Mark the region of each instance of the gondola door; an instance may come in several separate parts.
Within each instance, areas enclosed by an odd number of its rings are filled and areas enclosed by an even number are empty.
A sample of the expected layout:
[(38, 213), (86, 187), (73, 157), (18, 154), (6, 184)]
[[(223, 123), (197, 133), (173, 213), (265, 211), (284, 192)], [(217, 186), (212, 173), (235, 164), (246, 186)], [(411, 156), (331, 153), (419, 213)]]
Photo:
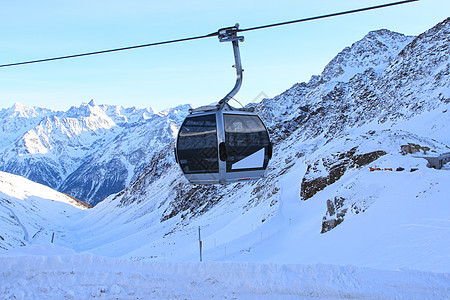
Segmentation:
[(177, 142), (177, 157), (179, 164), (189, 181), (196, 183), (213, 183), (218, 180), (219, 176), (218, 144), (217, 135), (217, 126), (216, 113), (212, 113), (203, 115), (187, 117), (180, 129)]
[(260, 118), (256, 114), (234, 113), (228, 113), (224, 112), (223, 117), (223, 121), (225, 138), (224, 145), (226, 145), (226, 171), (228, 181), (251, 179), (262, 176), (267, 166), (269, 159), (271, 158), (272, 146), (266, 129)]

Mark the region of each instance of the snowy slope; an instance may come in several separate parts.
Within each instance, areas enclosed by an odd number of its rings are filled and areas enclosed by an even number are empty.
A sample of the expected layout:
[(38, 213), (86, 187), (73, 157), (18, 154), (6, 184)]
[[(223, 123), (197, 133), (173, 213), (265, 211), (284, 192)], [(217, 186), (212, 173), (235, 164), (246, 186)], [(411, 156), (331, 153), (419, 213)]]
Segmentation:
[[(348, 138), (346, 145), (327, 145), (317, 157), (325, 157), (326, 153), (342, 153), (343, 149), (383, 144), (384, 151), (390, 152), (366, 166), (351, 168), (336, 182), (326, 187), (305, 201), (301, 199), (301, 181), (305, 178), (308, 161), (315, 158), (311, 156), (293, 165), (273, 184), (271, 178), (253, 184), (216, 187), (184, 191), (175, 186), (176, 176), (167, 176), (164, 182), (142, 183), (149, 186), (148, 192), (141, 191), (139, 195), (133, 193), (135, 201), (130, 204), (118, 203), (126, 194), (115, 199), (111, 197), (101, 203), (88, 215), (73, 224), (71, 231), (86, 238), (79, 240), (72, 238), (70, 232), (66, 233), (67, 239), (59, 240), (60, 245), (80, 251), (87, 251), (101, 255), (148, 260), (198, 261), (198, 226), (201, 226), (205, 260), (244, 261), (290, 263), (311, 263), (348, 264), (385, 269), (409, 268), (445, 272), (450, 271), (449, 216), (450, 206), (448, 199), (450, 188), (447, 183), (450, 169), (437, 170), (426, 168), (426, 161), (391, 151), (390, 147), (399, 151), (403, 139), (415, 142), (414, 136), (399, 132), (381, 131), (371, 145), (361, 136), (352, 140)], [(328, 200), (333, 201), (337, 196), (345, 199), (339, 211), (347, 210), (344, 221), (335, 228), (321, 235), (324, 219), (334, 218), (328, 214)], [(170, 216), (173, 209), (169, 201), (178, 194), (187, 208), (162, 222), (163, 216)], [(384, 169), (371, 172), (370, 167)], [(394, 171), (401, 166), (404, 171)], [(200, 202), (198, 208), (194, 201)], [(393, 171), (384, 170), (391, 167)]]
[(41, 242), (46, 240), (50, 241), (53, 232), (57, 232), (59, 227), (63, 226), (69, 217), (74, 214), (79, 214), (91, 206), (67, 195), (57, 192), (46, 186), (32, 182), (22, 177), (10, 174), (4, 172), (0, 172), (0, 218), (1, 222), (0, 237), (0, 250), (6, 250)]
[[(138, 226), (115, 228), (115, 234), (108, 238), (110, 243), (105, 243), (105, 228), (99, 232), (112, 218), (104, 210), (101, 217), (95, 213), (99, 205), (87, 215), (78, 209), (71, 210), (66, 206), (62, 211), (53, 203), (51, 208), (60, 213), (60, 218), (53, 217), (41, 235), (24, 242), (28, 245), (1, 253), (0, 294), (3, 299), (54, 298), (83, 299), (89, 298), (150, 299), (182, 298), (187, 299), (213, 298), (264, 299), (337, 299), (345, 298), (370, 299), (446, 299), (450, 287), (448, 257), (448, 202), (433, 188), (424, 189), (424, 176), (432, 179), (433, 187), (441, 187), (433, 172), (376, 173), (365, 172), (356, 191), (367, 196), (367, 185), (375, 189), (388, 182), (388, 188), (380, 189), (386, 200), (378, 200), (364, 215), (356, 216), (325, 235), (320, 234), (320, 220), (314, 218), (324, 213), (319, 196), (299, 206), (294, 174), (304, 171), (294, 169), (282, 187), (282, 205), (274, 217), (256, 230), (249, 227), (260, 221), (249, 211), (240, 219), (235, 217), (231, 224), (223, 224), (224, 208), (208, 211), (213, 222), (202, 225), (204, 248), (203, 263), (198, 263), (198, 242), (195, 230), (191, 234), (188, 225), (185, 239), (180, 232), (157, 246), (136, 250), (131, 257), (127, 255), (122, 258), (110, 258), (107, 249), (133, 247), (157, 238), (157, 234), (143, 230), (146, 234), (135, 234)], [(78, 253), (68, 248), (68, 241), (73, 242), (72, 247), (88, 240), (94, 245), (107, 244), (101, 256), (85, 252)], [(3, 177), (9, 178), (10, 203), (25, 194), (20, 187), (26, 180), (2, 173)], [(77, 229), (80, 220), (93, 217), (101, 223), (90, 232)], [(50, 198), (56, 195), (43, 186), (27, 183), (28, 191)], [(399, 176), (412, 176), (414, 182), (399, 191), (394, 187), (405, 179), (391, 180)], [(421, 195), (411, 204), (405, 197), (397, 197), (404, 192)], [(18, 210), (17, 205), (12, 207), (21, 217), (22, 222), (29, 213)], [(51, 230), (57, 231), (55, 244), (49, 244)], [(238, 230), (247, 232), (240, 238), (235, 238)], [(34, 216), (34, 221), (42, 225), (45, 221)], [(110, 242), (119, 238), (121, 231), (123, 235), (118, 244)], [(41, 208), (40, 218), (48, 213)], [(122, 215), (130, 216), (129, 212), (121, 211)], [(417, 183), (415, 191), (408, 190)], [(31, 201), (31, 196), (21, 201)]]

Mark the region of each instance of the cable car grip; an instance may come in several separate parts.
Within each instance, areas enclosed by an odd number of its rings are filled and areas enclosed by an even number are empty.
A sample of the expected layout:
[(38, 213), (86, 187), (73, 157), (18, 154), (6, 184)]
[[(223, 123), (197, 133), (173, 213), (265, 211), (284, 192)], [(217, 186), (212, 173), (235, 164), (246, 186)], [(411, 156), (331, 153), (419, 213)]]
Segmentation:
[(238, 36), (237, 33), (239, 29), (239, 24), (234, 25), (236, 26), (224, 28), (218, 30), (218, 37), (220, 42), (232, 42), (235, 61), (234, 67), (236, 68), (236, 73), (237, 77), (235, 85), (231, 91), (222, 99), (218, 103), (221, 110), (225, 106), (232, 97), (236, 95), (240, 88), (242, 84), (243, 75), (243, 71), (241, 61), (239, 47), (239, 41), (244, 41), (244, 36)]

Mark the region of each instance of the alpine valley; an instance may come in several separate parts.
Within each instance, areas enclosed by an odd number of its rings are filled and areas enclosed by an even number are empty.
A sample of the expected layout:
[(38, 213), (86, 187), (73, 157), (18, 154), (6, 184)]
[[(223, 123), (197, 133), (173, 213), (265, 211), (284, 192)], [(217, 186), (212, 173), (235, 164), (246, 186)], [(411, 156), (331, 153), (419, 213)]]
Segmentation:
[[(193, 186), (186, 181), (174, 159), (174, 141), (179, 127), (191, 105), (182, 105), (162, 112), (97, 104), (93, 101), (63, 112), (17, 104), (0, 112), (0, 229), (0, 262), (13, 271), (0, 273), (0, 296), (26, 298), (27, 294), (72, 298), (76, 295), (125, 299), (148, 298), (210, 298), (212, 289), (225, 298), (234, 290), (236, 298), (260, 299), (271, 295), (293, 299), (303, 298), (443, 299), (448, 297), (450, 264), (450, 164), (439, 169), (427, 168), (427, 161), (419, 156), (437, 156), (450, 152), (450, 22), (450, 17), (418, 36), (409, 36), (383, 29), (370, 32), (363, 38), (342, 50), (324, 69), (321, 75), (312, 76), (309, 82), (298, 83), (276, 97), (251, 105), (267, 125), (275, 149), (266, 177), (257, 181), (224, 185)], [(52, 276), (57, 276), (65, 286), (38, 288)], [(200, 229), (205, 265), (174, 263), (198, 261)], [(28, 289), (19, 279), (24, 272), (36, 280)], [(41, 271), (33, 273), (27, 265), (43, 265)], [(86, 260), (99, 268), (76, 267)], [(79, 276), (72, 282), (72, 272), (88, 275), (92, 280)], [(104, 278), (100, 270), (117, 270)], [(26, 262), (10, 259), (16, 255), (25, 256)], [(91, 210), (73, 197), (93, 205)], [(122, 276), (127, 279), (121, 284), (114, 278)], [(153, 268), (154, 274), (144, 273), (144, 268)], [(60, 265), (67, 258), (71, 267)], [(52, 236), (56, 239), (53, 245), (47, 244)], [(271, 284), (262, 284), (270, 276)]]

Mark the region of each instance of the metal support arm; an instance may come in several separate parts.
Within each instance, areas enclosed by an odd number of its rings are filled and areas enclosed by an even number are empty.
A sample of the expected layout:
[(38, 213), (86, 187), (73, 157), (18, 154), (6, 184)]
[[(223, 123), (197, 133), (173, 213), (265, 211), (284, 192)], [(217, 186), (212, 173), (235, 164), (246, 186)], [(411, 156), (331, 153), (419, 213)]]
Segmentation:
[(222, 99), (219, 102), (220, 108), (223, 108), (234, 95), (239, 91), (242, 84), (243, 75), (243, 71), (240, 56), (239, 46), (239, 42), (244, 40), (244, 36), (237, 36), (238, 29), (240, 24), (237, 24), (233, 27), (225, 28), (218, 30), (218, 37), (221, 42), (232, 42), (235, 61), (234, 67), (236, 68), (236, 73), (237, 77), (235, 85), (231, 91)]

